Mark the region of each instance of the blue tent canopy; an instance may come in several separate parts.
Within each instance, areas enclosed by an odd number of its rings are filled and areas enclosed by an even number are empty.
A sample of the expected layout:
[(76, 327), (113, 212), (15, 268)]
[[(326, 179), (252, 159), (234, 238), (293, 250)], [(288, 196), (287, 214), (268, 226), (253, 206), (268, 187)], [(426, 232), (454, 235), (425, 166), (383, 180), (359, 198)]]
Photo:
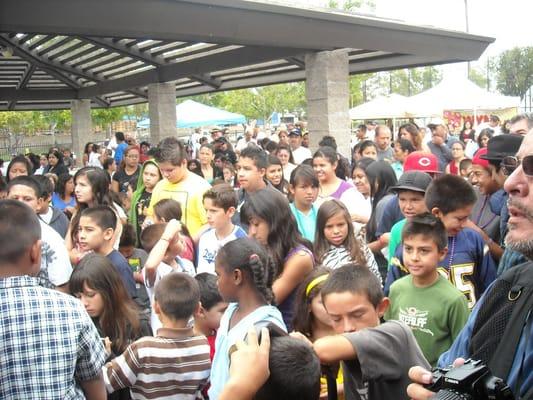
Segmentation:
[[(177, 128), (191, 128), (203, 126), (218, 125), (225, 125), (245, 123), (246, 121), (245, 117), (241, 114), (233, 113), (202, 104), (191, 100), (187, 100), (176, 106), (177, 124)], [(145, 129), (150, 127), (150, 119), (146, 118), (137, 123), (137, 128)]]

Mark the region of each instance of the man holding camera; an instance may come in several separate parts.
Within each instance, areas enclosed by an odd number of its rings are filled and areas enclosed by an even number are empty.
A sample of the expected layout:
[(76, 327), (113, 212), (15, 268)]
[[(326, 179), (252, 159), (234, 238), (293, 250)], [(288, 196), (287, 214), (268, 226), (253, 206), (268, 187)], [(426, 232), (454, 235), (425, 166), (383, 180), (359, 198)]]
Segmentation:
[[(509, 270), (495, 281), (475, 307), (467, 323), (448, 352), (444, 353), (439, 360), (439, 368), (453, 363), (457, 366), (463, 364), (465, 358), (480, 360), (489, 367), (493, 375), (504, 379), (512, 390), (516, 399), (533, 399), (533, 232), (533, 130), (530, 130), (515, 157), (506, 157), (501, 165), (509, 171), (514, 170), (505, 183), (504, 189), (509, 193), (509, 206), (510, 218), (508, 222), (509, 231), (506, 237), (506, 246), (523, 254), (529, 261)], [(428, 399), (435, 394), (423, 386), (432, 384), (432, 374), (420, 367), (413, 367), (410, 372), (411, 379), (415, 382), (408, 387), (408, 395), (414, 399)]]

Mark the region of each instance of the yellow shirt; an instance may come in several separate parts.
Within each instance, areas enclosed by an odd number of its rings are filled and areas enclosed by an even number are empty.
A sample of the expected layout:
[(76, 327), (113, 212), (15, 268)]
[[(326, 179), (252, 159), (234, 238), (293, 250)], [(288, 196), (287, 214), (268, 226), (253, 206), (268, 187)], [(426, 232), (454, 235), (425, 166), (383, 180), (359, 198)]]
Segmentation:
[(149, 207), (147, 211), (148, 216), (153, 216), (153, 208), (156, 203), (163, 199), (171, 198), (179, 202), (182, 208), (182, 217), (181, 222), (186, 225), (191, 235), (194, 236), (198, 233), (201, 227), (207, 223), (207, 219), (205, 210), (203, 206), (203, 195), (211, 186), (205, 179), (189, 171), (187, 177), (178, 183), (172, 183), (165, 179), (158, 182), (153, 191)]

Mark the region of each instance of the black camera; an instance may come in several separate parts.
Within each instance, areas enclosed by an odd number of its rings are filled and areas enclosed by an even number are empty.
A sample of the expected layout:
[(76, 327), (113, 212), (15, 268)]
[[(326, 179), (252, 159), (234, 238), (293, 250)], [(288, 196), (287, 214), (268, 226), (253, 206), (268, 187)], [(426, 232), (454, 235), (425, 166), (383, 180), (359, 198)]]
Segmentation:
[(484, 399), (507, 400), (513, 400), (514, 396), (510, 388), (503, 380), (492, 375), (488, 367), (480, 361), (476, 361), (469, 359), (462, 366), (442, 368), (436, 368), (432, 370), (433, 378), (433, 383), (429, 385), (424, 385), (427, 389), (438, 393), (431, 399), (452, 400), (479, 400)]

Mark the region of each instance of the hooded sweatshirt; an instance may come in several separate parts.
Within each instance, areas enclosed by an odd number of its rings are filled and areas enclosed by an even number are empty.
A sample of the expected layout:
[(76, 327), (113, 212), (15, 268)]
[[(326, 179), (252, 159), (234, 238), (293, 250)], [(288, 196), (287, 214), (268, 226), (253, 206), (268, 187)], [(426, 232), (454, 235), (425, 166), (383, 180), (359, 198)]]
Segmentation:
[(137, 187), (132, 196), (130, 209), (129, 214), (129, 221), (133, 226), (135, 228), (137, 241), (137, 245), (139, 245), (140, 227), (144, 221), (145, 216), (143, 215), (143, 211), (149, 206), (151, 198), (151, 193), (146, 192), (143, 179), (143, 175), (146, 165), (152, 164), (159, 168), (157, 163), (153, 160), (147, 160), (143, 165), (139, 174), (139, 178), (137, 182)]

